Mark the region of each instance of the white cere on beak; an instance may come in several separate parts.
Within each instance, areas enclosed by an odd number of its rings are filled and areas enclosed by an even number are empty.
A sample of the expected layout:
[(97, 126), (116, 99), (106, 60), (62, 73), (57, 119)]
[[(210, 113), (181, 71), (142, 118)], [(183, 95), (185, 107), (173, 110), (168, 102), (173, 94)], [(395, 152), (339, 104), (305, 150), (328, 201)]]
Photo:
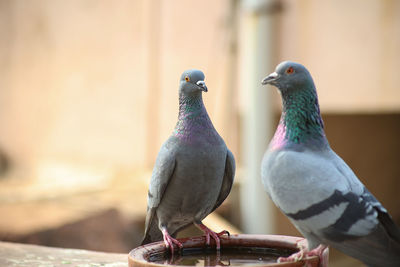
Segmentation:
[(279, 75), (275, 72), (274, 72), (269, 75), (267, 75), (271, 78), (275, 78)]
[(199, 87), (200, 87), (202, 91), (207, 92), (208, 90), (206, 85), (204, 81), (202, 80), (201, 80), (196, 83)]
[(198, 86), (204, 87), (205, 86), (205, 82), (201, 80), (196, 83)]

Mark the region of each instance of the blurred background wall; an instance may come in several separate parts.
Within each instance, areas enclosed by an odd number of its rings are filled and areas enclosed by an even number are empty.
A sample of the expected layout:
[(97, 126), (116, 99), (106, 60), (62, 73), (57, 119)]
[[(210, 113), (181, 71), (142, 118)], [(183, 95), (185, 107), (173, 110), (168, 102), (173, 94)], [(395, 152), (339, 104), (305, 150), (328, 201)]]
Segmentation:
[(213, 88), (206, 99), (210, 113), (214, 115), (216, 124), (222, 124), (223, 116), (232, 116), (226, 114), (223, 88), (229, 79), (225, 75), (227, 53), (225, 49), (229, 41), (227, 1), (217, 1), (210, 10), (206, 4), (192, 6), (179, 1), (87, 1), (1, 1), (2, 37), (1, 47), (2, 65), (2, 122), (8, 127), (2, 134), (3, 148), (22, 165), (34, 166), (43, 159), (56, 158), (94, 163), (138, 167), (151, 166), (159, 146), (174, 126), (177, 110), (177, 87), (180, 74), (185, 69), (195, 67), (206, 71), (208, 84)]
[[(400, 223), (400, 204), (397, 196), (399, 188), (400, 114), (400, 2), (393, 0), (309, 1), (204, 0), (142, 0), (120, 1), (0, 0), (0, 169), (0, 212), (7, 215), (0, 220), (0, 239), (44, 243), (51, 245), (87, 247), (93, 249), (125, 252), (140, 240), (146, 205), (146, 192), (152, 166), (162, 142), (169, 136), (176, 122), (178, 107), (178, 80), (184, 69), (196, 68), (204, 71), (209, 92), (204, 95), (204, 101), (215, 126), (235, 155), (238, 167), (237, 183), (225, 206), (219, 212), (244, 232), (298, 234), (262, 191), (251, 195), (251, 188), (261, 188), (257, 167), (280, 115), (280, 99), (275, 89), (262, 87), (259, 81), (284, 59), (302, 62), (311, 71), (318, 90), (321, 108), (331, 146), (345, 159), (362, 180)], [(128, 232), (110, 233), (109, 239), (117, 240), (114, 247), (97, 247), (97, 239), (65, 244), (56, 240), (57, 233), (73, 232), (81, 223), (94, 230), (108, 228), (94, 225), (96, 218), (108, 218), (110, 226), (117, 224)], [(250, 190), (242, 190), (251, 183)], [(251, 221), (259, 221), (254, 227)]]

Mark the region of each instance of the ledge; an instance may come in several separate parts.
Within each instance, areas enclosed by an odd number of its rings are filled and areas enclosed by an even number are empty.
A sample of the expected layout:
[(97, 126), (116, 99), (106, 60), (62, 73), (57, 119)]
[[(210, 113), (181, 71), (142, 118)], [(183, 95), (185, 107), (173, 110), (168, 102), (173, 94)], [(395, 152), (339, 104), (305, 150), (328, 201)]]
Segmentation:
[(37, 267), (94, 267), (98, 266), (105, 267), (128, 267), (128, 254), (105, 253), (75, 249), (54, 248), (34, 245), (29, 245), (16, 243), (0, 242), (0, 266)]

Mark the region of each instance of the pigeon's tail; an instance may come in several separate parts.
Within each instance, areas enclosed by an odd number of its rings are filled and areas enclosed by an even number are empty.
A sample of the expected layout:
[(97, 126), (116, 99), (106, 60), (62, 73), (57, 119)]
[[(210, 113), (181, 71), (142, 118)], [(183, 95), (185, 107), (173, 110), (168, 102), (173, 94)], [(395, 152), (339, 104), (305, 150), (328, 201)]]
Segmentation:
[[(378, 219), (382, 227), (386, 233), (387, 239), (382, 241), (384, 242), (380, 245), (386, 249), (386, 254), (385, 258), (387, 258), (382, 262), (388, 262), (383, 266), (400, 266), (400, 229), (393, 221), (391, 217), (388, 213), (378, 211)], [(378, 264), (375, 266), (382, 266), (382, 264)]]
[(141, 243), (141, 245), (146, 245), (146, 244), (154, 242), (161, 241), (163, 240), (163, 236), (160, 230), (156, 227), (149, 230), (145, 235)]
[(394, 223), (389, 214), (380, 211), (378, 217), (380, 223), (372, 233), (364, 237), (346, 241), (336, 245), (337, 248), (347, 254), (364, 262), (367, 266), (374, 267), (379, 267), (383, 266), (388, 267), (396, 267), (400, 266), (400, 228)]
[[(159, 221), (156, 213), (154, 209), (150, 209), (147, 214), (146, 220), (145, 231), (144, 236), (142, 240), (141, 245), (143, 245), (154, 242), (161, 241), (163, 240), (163, 236), (162, 232), (159, 227)], [(176, 238), (178, 232), (189, 226), (192, 223), (187, 223), (183, 225), (174, 225), (174, 227), (172, 227), (168, 228), (168, 231), (171, 237)]]
[(145, 233), (142, 241), (141, 244), (142, 245), (163, 240), (163, 236), (161, 231), (158, 226), (158, 218), (156, 214), (155, 210), (149, 210), (146, 219)]

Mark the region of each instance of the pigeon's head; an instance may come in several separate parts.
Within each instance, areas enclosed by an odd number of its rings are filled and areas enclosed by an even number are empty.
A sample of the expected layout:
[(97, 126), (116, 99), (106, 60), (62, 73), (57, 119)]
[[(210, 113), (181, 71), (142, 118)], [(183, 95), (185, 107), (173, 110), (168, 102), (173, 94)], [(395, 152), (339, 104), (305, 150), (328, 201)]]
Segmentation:
[(301, 64), (289, 61), (284, 61), (277, 66), (274, 72), (270, 74), (261, 81), (263, 85), (269, 84), (275, 86), (282, 92), (288, 92), (292, 90), (297, 90), (307, 88), (314, 88), (313, 81), (311, 76), (307, 69)]
[(202, 71), (194, 69), (190, 69), (192, 70), (187, 70), (182, 73), (180, 80), (180, 93), (182, 93), (185, 95), (192, 95), (201, 94), (201, 92), (207, 92), (208, 90), (206, 85), (204, 81), (205, 77), (205, 76)]

